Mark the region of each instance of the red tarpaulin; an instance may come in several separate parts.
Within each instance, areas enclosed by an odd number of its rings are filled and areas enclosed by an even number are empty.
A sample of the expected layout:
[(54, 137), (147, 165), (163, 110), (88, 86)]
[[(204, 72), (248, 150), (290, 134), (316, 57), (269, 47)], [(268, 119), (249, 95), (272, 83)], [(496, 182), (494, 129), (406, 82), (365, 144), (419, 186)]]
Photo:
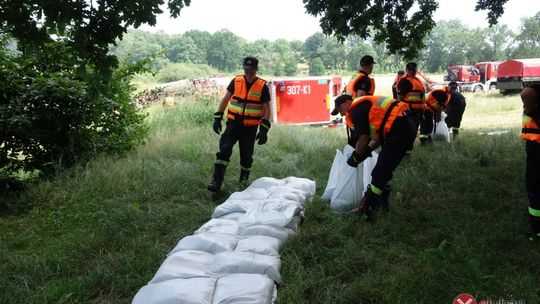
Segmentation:
[(509, 77), (536, 77), (540, 76), (540, 58), (533, 58), (531, 59), (511, 59), (506, 61), (502, 63), (498, 66), (498, 78)]

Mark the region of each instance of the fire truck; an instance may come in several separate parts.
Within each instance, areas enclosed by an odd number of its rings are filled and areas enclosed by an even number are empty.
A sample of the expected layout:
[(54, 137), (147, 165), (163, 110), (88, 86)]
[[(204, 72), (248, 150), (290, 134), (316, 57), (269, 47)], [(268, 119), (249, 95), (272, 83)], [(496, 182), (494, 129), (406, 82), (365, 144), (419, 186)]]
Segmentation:
[(499, 67), (497, 86), (501, 94), (505, 94), (518, 91), (524, 88), (527, 84), (534, 83), (540, 83), (540, 58), (532, 58), (530, 59), (510, 59), (500, 64)]
[(445, 81), (456, 81), (460, 87), (460, 91), (478, 92), (496, 88), (499, 62), (481, 62), (474, 65), (457, 65), (449, 66), (447, 70), (448, 74), (444, 78)]

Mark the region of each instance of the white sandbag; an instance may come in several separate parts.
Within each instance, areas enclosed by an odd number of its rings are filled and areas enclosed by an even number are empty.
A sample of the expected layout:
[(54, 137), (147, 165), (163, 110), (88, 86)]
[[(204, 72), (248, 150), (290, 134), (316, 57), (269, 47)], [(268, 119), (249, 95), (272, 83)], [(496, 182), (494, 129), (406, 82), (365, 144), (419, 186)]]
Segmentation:
[(445, 141), (449, 143), (450, 141), (450, 133), (448, 129), (448, 127), (445, 121), (446, 113), (442, 112), (441, 115), (441, 119), (439, 122), (435, 122), (435, 126), (431, 136), (433, 140), (438, 140)]
[(324, 200), (330, 200), (336, 187), (338, 182), (341, 164), (343, 161), (343, 155), (341, 151), (337, 149), (336, 148), (336, 153), (331, 167), (327, 183), (327, 185), (321, 197)]
[(196, 234), (205, 233), (216, 234), (218, 233), (223, 234), (236, 235), (238, 230), (238, 224), (236, 220), (221, 219), (213, 218), (198, 229), (193, 233)]
[(294, 201), (301, 205), (305, 202), (308, 194), (304, 191), (287, 186), (277, 186), (269, 189), (268, 192), (269, 193), (268, 198), (271, 199), (282, 199)]
[(227, 276), (222, 277), (217, 281), (212, 303), (217, 304), (235, 304), (239, 303), (246, 304), (270, 304), (274, 302), (276, 295), (276, 288), (274, 282), (264, 275), (252, 274), (232, 274)]
[(239, 240), (235, 249), (233, 250), (236, 252), (248, 252), (263, 255), (279, 256), (279, 250), (281, 246), (281, 242), (279, 239), (271, 237), (258, 235), (260, 236), (252, 236), (244, 238)]
[(195, 250), (202, 251), (210, 253), (217, 253), (234, 250), (239, 239), (235, 235), (216, 233), (200, 233), (193, 235), (187, 236), (180, 240), (176, 246), (171, 252), (171, 254), (182, 250)]
[[(150, 284), (145, 286), (140, 289), (132, 300), (132, 304), (176, 304), (180, 303), (185, 304), (211, 304), (217, 283), (217, 278), (206, 278), (198, 277), (200, 278), (178, 279), (173, 279), (154, 284)], [(265, 282), (261, 279), (257, 278), (261, 282)], [(260, 286), (255, 287), (259, 290)], [(268, 302), (260, 302), (264, 303)]]
[(223, 203), (217, 206), (214, 210), (212, 217), (215, 218), (220, 218), (225, 215), (231, 213), (236, 212), (240, 212), (245, 213), (251, 207), (255, 204), (259, 204), (264, 202), (264, 199), (256, 200), (238, 200), (229, 198)]
[(293, 217), (293, 218), (285, 227), (290, 229), (294, 231), (294, 232), (298, 232), (300, 224), (302, 221), (303, 216), (304, 218), (303, 212), (300, 212), (299, 215)]
[(232, 212), (220, 216), (215, 218), (224, 219), (234, 220), (236, 221), (242, 216), (246, 213), (244, 212)]
[(264, 200), (268, 195), (267, 191), (266, 189), (258, 188), (246, 188), (246, 189), (240, 192), (236, 192), (232, 193), (228, 199), (233, 200)]
[(282, 180), (286, 183), (286, 186), (301, 190), (307, 194), (307, 196), (308, 200), (312, 200), (310, 199), (315, 195), (316, 187), (316, 182), (306, 178), (301, 178), (290, 176), (292, 177), (287, 177)]
[(344, 160), (343, 167), (341, 170), (339, 182), (333, 194), (330, 205), (333, 210), (344, 210), (349, 209), (354, 206), (359, 202), (363, 195), (364, 184), (363, 183), (363, 164), (359, 164), (356, 168), (349, 166)]
[(372, 156), (367, 158), (363, 163), (362, 169), (363, 173), (363, 190), (362, 197), (366, 190), (367, 192), (367, 187), (371, 182), (372, 176), (371, 174), (377, 162), (378, 158), (378, 153), (377, 153), (373, 151)]
[(224, 275), (238, 273), (259, 274), (268, 276), (272, 280), (279, 283), (281, 281), (280, 270), (281, 262), (279, 258), (274, 256), (257, 254), (246, 252), (234, 251), (236, 252), (228, 252), (217, 254), (210, 268), (213, 273)]
[(288, 228), (271, 225), (257, 224), (252, 225), (239, 225), (238, 235), (243, 236), (249, 236), (262, 235), (276, 238), (283, 242), (287, 240), (289, 236), (297, 234), (294, 231)]
[(164, 281), (178, 278), (182, 278), (186, 279), (196, 277), (209, 277), (214, 276), (210, 270), (210, 267), (214, 259), (214, 255), (210, 253), (201, 251), (189, 250), (176, 252), (168, 256), (164, 262), (161, 265), (149, 284), (158, 283)]
[(268, 189), (275, 186), (280, 186), (286, 184), (283, 181), (275, 178), (267, 177), (262, 177), (252, 182), (250, 186), (247, 188), (255, 188)]
[(268, 225), (274, 225), (282, 227), (286, 226), (292, 221), (293, 217), (299, 213), (302, 209), (300, 206), (295, 204), (294, 202), (273, 200), (274, 201), (269, 201), (263, 204), (255, 205), (251, 208), (242, 216), (238, 220), (239, 225), (263, 224)]

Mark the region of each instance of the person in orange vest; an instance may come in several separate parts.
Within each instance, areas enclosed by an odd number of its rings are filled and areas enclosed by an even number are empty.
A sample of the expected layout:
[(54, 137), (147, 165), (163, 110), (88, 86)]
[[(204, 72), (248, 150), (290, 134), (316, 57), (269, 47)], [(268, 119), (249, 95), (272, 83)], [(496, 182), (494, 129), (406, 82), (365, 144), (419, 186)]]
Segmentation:
[(403, 70), (399, 70), (393, 82), (392, 86), (392, 90), (393, 98), (395, 99), (399, 98), (397, 96), (397, 84), (398, 80), (404, 76), (405, 75), (405, 71)]
[(523, 106), (522, 137), (526, 142), (525, 146), (526, 150), (526, 174), (525, 178), (526, 188), (529, 200), (529, 225), (528, 238), (532, 241), (536, 239), (540, 239), (540, 84), (532, 84), (522, 90), (521, 95)]
[[(423, 82), (416, 76), (417, 72), (417, 64), (414, 62), (409, 62), (406, 66), (406, 75), (398, 80), (396, 85), (397, 89), (398, 100), (407, 103), (410, 108), (411, 114), (415, 122), (417, 131), (419, 126), (420, 126), (425, 108), (425, 90)], [(407, 155), (412, 152), (415, 138), (413, 138), (407, 151)]]
[(216, 155), (213, 178), (206, 188), (213, 192), (220, 191), (226, 170), (235, 143), (239, 142), (241, 172), (239, 179), (240, 183), (247, 183), (253, 160), (254, 143), (257, 139), (260, 146), (267, 142), (267, 134), (271, 126), (269, 119), (270, 111), (270, 93), (266, 81), (256, 76), (258, 69), (258, 60), (253, 57), (245, 57), (243, 63), (244, 75), (237, 76), (231, 81), (214, 117), (213, 131), (219, 135), (223, 127), (221, 123), (226, 108), (227, 110), (226, 128), (221, 137), (219, 143), (219, 151)]
[(441, 119), (441, 113), (448, 103), (450, 99), (451, 93), (447, 87), (436, 89), (432, 90), (428, 95), (426, 99), (426, 109), (424, 113), (423, 119), (420, 126), (420, 142), (421, 146), (425, 146), (432, 142), (431, 134), (434, 128), (434, 121), (438, 123)]
[(354, 98), (361, 96), (369, 95), (373, 95), (375, 90), (375, 82), (373, 78), (369, 76), (372, 72), (374, 63), (375, 65), (376, 63), (371, 55), (364, 55), (360, 60), (360, 70), (356, 74), (352, 80), (348, 82), (346, 89), (346, 93), (350, 95)]
[(414, 121), (409, 114), (409, 106), (390, 97), (380, 96), (364, 96), (354, 99), (349, 95), (345, 94), (338, 97), (334, 100), (335, 106), (331, 114), (345, 116), (347, 126), (355, 131), (357, 135), (357, 141), (354, 146), (355, 149), (347, 161), (348, 166), (356, 167), (367, 158), (371, 156), (371, 152), (380, 146), (381, 148), (376, 164), (372, 172), (372, 180), (357, 208), (352, 209), (349, 214), (366, 214), (368, 221), (373, 221), (379, 208), (389, 212), (389, 204), (388, 199), (390, 192), (390, 187), (388, 183), (391, 179), (394, 171), (402, 160), (410, 143), (414, 138), (416, 134)]

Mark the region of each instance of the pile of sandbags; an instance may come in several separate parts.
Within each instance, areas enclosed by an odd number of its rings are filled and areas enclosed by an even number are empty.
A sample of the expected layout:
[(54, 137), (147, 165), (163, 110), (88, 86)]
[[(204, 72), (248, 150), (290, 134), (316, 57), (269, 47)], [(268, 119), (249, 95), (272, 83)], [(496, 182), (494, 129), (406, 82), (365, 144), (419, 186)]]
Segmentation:
[(274, 178), (264, 177), (254, 181), (245, 191), (233, 193), (226, 201), (215, 208), (211, 219), (190, 235), (181, 239), (159, 268), (151, 281), (137, 292), (132, 304), (205, 303), (274, 303), (276, 296), (276, 283), (281, 282), (280, 271), (281, 263), (279, 253), (280, 247), (287, 238), (298, 233), (299, 225), (304, 215), (304, 204), (312, 199), (315, 193), (315, 182), (304, 178), (289, 177), (279, 180)]

